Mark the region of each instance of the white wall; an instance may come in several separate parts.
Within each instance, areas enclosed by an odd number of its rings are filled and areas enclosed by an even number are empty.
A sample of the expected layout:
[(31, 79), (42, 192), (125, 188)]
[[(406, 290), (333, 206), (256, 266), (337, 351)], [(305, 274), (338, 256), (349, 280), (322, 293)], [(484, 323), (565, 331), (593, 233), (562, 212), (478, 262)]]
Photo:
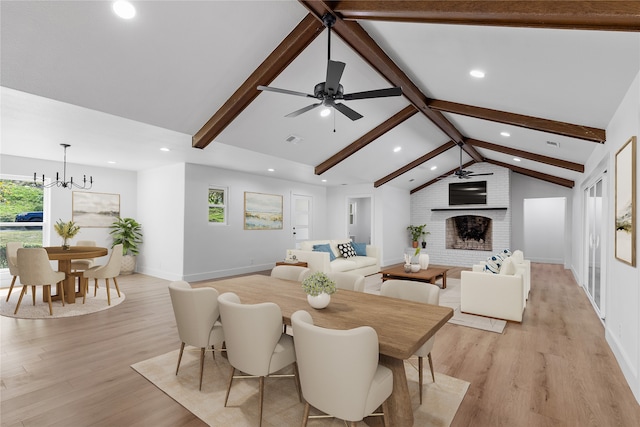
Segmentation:
[(564, 260), (565, 246), (564, 241), (566, 220), (565, 214), (566, 198), (532, 198), (524, 199), (524, 244), (522, 248), (527, 258), (532, 262), (563, 264)]

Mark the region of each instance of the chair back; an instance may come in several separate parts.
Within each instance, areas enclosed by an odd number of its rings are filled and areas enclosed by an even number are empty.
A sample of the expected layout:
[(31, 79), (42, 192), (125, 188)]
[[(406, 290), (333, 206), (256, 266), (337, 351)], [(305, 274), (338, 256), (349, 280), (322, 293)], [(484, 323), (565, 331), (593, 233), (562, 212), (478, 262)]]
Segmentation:
[(271, 277), (274, 277), (286, 280), (296, 281), (301, 282), (310, 274), (311, 270), (308, 268), (297, 266), (278, 265), (274, 267), (271, 272)]
[(19, 276), (19, 271), (17, 263), (17, 250), (23, 247), (23, 242), (7, 242), (6, 249), (6, 253), (8, 265), (10, 272), (11, 276)]
[(18, 268), (20, 272), (20, 282), (24, 285), (48, 285), (55, 284), (64, 279), (65, 274), (53, 270), (50, 264), (47, 252), (44, 248), (19, 248), (17, 251), (17, 258)]
[(76, 245), (79, 246), (89, 246), (94, 247), (96, 246), (96, 242), (92, 240), (79, 240)]
[(118, 244), (113, 246), (111, 254), (109, 260), (106, 265), (100, 268), (100, 278), (110, 278), (119, 276), (122, 261), (123, 253), (123, 244)]
[(219, 344), (211, 342), (211, 333), (214, 326), (220, 315), (218, 304), (218, 291), (212, 287), (192, 288), (186, 281), (175, 281), (170, 283), (168, 287), (180, 340), (186, 344), (201, 348)]
[(222, 293), (218, 298), (221, 318), (229, 363), (238, 370), (250, 375), (265, 376), (270, 373), (271, 358), (282, 335), (282, 313), (278, 305), (270, 302), (257, 304), (242, 304), (239, 297), (234, 293)]
[(302, 392), (305, 400), (314, 407), (326, 413), (344, 420), (358, 421), (367, 415), (366, 410), (367, 400), (378, 366), (379, 350), (377, 333), (369, 325), (347, 330), (334, 330), (315, 326), (311, 315), (303, 310), (294, 312), (291, 319), (294, 337), (294, 342)]
[(352, 273), (342, 272), (331, 272), (326, 275), (335, 282), (337, 288), (342, 289), (350, 290), (360, 292), (364, 292), (365, 282), (365, 277), (362, 275)]

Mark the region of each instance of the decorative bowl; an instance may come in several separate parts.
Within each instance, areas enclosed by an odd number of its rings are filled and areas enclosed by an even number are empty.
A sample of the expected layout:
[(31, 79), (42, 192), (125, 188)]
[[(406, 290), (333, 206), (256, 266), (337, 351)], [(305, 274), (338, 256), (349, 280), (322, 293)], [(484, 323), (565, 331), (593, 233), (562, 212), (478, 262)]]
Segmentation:
[(421, 267), (420, 264), (411, 264), (411, 272), (415, 272), (413, 273), (420, 271)]

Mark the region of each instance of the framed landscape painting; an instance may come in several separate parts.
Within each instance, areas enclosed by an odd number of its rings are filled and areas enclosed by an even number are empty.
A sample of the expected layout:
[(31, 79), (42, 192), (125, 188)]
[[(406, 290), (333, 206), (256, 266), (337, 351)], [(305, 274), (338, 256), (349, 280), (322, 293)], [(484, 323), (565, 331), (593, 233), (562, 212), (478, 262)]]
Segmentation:
[(81, 192), (74, 191), (72, 197), (72, 219), (79, 227), (108, 227), (120, 217), (120, 195), (116, 194)]
[(283, 228), (283, 196), (279, 195), (245, 192), (244, 209), (244, 230), (274, 230)]
[(635, 198), (636, 190), (636, 137), (634, 136), (628, 140), (616, 154), (615, 159), (615, 257), (619, 260), (632, 266), (636, 266), (636, 246), (635, 248), (637, 222), (636, 217), (636, 202)]

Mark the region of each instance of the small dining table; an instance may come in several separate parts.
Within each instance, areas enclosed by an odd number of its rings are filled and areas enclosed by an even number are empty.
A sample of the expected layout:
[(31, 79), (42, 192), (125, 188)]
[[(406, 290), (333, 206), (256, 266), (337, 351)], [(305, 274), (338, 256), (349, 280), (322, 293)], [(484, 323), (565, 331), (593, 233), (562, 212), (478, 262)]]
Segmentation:
[[(58, 261), (58, 271), (65, 272), (65, 279), (63, 282), (65, 297), (65, 302), (71, 304), (75, 303), (76, 296), (83, 296), (84, 290), (81, 284), (77, 293), (75, 290), (74, 277), (71, 273), (71, 260), (95, 258), (104, 256), (108, 254), (108, 248), (89, 246), (71, 246), (67, 249), (64, 249), (60, 246), (53, 246), (44, 248), (47, 252), (49, 259)], [(48, 300), (49, 289), (46, 286), (43, 297), (44, 302)], [(61, 299), (59, 294), (50, 296), (52, 300)]]
[[(453, 316), (452, 308), (414, 302), (365, 293), (340, 289), (332, 295), (329, 306), (321, 310), (312, 309), (307, 301), (307, 297), (299, 283), (263, 275), (250, 275), (207, 282), (202, 285), (212, 287), (220, 293), (233, 292), (238, 295), (243, 303), (252, 304), (266, 302), (274, 302), (281, 308), (284, 324), (291, 325), (291, 315), (298, 310), (305, 310), (310, 312), (315, 324), (322, 327), (336, 329), (350, 329), (362, 326), (370, 326), (378, 333), (380, 362), (393, 371), (393, 391), (389, 399), (388, 416), (392, 427), (407, 427), (413, 425), (413, 411), (404, 368), (404, 360), (409, 358)], [(366, 423), (377, 423), (376, 416)]]

